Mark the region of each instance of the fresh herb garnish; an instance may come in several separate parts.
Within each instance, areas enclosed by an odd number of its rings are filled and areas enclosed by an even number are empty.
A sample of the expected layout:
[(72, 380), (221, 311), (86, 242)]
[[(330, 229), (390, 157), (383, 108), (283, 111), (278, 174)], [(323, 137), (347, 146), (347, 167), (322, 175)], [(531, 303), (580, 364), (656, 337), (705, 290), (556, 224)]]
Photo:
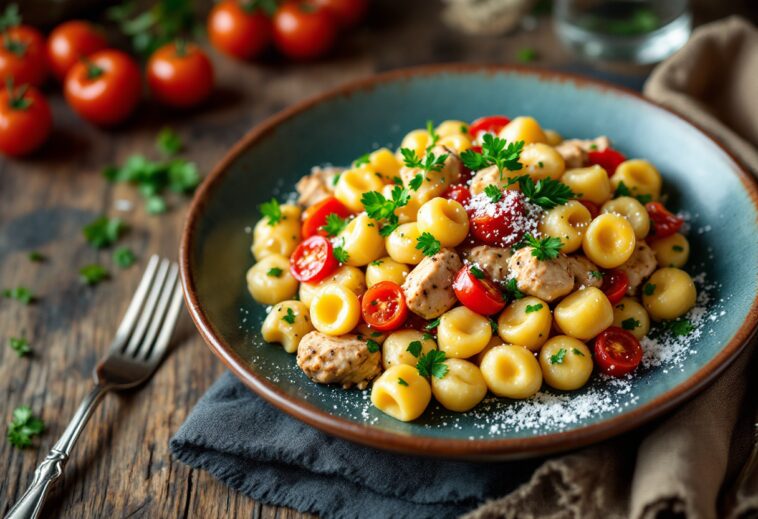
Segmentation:
[(183, 145), (181, 137), (170, 127), (165, 127), (158, 134), (156, 142), (156, 148), (161, 154), (167, 157), (172, 157), (182, 151)]
[(98, 264), (92, 264), (82, 267), (79, 271), (80, 281), (86, 285), (93, 286), (98, 284), (109, 277), (108, 271), (102, 266)]
[(10, 3), (6, 8), (0, 16), (0, 32), (4, 32), (11, 28), (18, 26), (22, 23), (22, 18), (18, 6), (14, 3)]
[(409, 181), (409, 185), (410, 189), (416, 191), (420, 188), (422, 184), (424, 179), (424, 175), (420, 173), (418, 173)]
[(379, 343), (371, 339), (369, 339), (365, 342), (367, 343), (367, 348), (370, 353), (374, 353), (379, 351), (380, 347)]
[(444, 377), (448, 372), (449, 368), (445, 363), (446, 357), (445, 351), (436, 350), (431, 350), (419, 358), (416, 366), (418, 371), (422, 376), (429, 377), (433, 376), (440, 379)]
[(367, 154), (362, 155), (353, 161), (353, 166), (356, 167), (370, 163), (370, 153), (365, 153)]
[(273, 197), (270, 201), (262, 203), (259, 207), (259, 211), (261, 215), (267, 219), (268, 225), (273, 226), (280, 222), (282, 218), (282, 214), (280, 205), (278, 201)]
[(319, 228), (323, 230), (328, 234), (326, 235), (333, 237), (338, 235), (347, 226), (349, 222), (347, 218), (342, 218), (338, 215), (334, 213), (331, 213), (326, 216), (326, 224)]
[(569, 186), (561, 182), (548, 177), (540, 180), (535, 184), (533, 180), (527, 175), (523, 175), (516, 178), (522, 193), (533, 203), (545, 209), (551, 209), (559, 205), (567, 204), (568, 200), (576, 196)]
[(339, 263), (344, 264), (349, 260), (349, 254), (343, 246), (333, 247), (333, 255)]
[(283, 316), (282, 319), (283, 320), (289, 324), (294, 324), (296, 319), (296, 316), (292, 309), (293, 308), (288, 307), (287, 310), (286, 315)]
[(687, 319), (677, 319), (679, 320), (665, 322), (664, 325), (666, 329), (676, 336), (685, 336), (690, 334), (695, 328), (693, 324)]
[(422, 349), (422, 345), (421, 341), (411, 341), (408, 346), (406, 350), (407, 351), (417, 358), (421, 355)]
[(535, 49), (529, 47), (525, 47), (518, 50), (516, 56), (519, 62), (524, 63), (529, 63), (537, 59), (537, 53)]
[(427, 152), (433, 148), (436, 145), (440, 138), (439, 134), (437, 133), (432, 120), (427, 120), (426, 125), (426, 130), (429, 135), (430, 139), (429, 143), (426, 148)]
[(382, 265), (383, 261), (384, 260), (375, 260), (371, 262), (370, 265), (374, 266), (378, 266)]
[(643, 288), (643, 294), (647, 296), (651, 296), (655, 293), (656, 286), (655, 284), (647, 283), (646, 283)]
[(526, 314), (536, 312), (542, 309), (544, 304), (538, 303), (534, 305), (527, 305), (525, 311)]
[(136, 261), (136, 257), (133, 251), (129, 247), (123, 246), (116, 249), (113, 254), (113, 260), (116, 265), (123, 269), (127, 268), (133, 265)]
[(398, 378), (398, 384), (404, 386), (409, 386), (409, 385), (403, 378), (399, 377)]
[(623, 181), (620, 181), (616, 188), (614, 194), (614, 198), (617, 198), (623, 196), (636, 198), (643, 205), (651, 201), (652, 201), (652, 195), (648, 194), (633, 195)]
[(673, 245), (672, 248), (673, 251), (680, 252), (684, 251), (684, 247), (683, 247), (679, 245)]
[(485, 187), (484, 192), (490, 199), (492, 203), (496, 203), (503, 198), (503, 193), (501, 189), (496, 185), (490, 184)]
[(564, 360), (565, 356), (567, 352), (565, 348), (560, 348), (557, 352), (549, 357), (549, 360), (550, 364), (562, 364)]
[(581, 356), (585, 356), (585, 354), (578, 349), (576, 348), (572, 348), (572, 352), (576, 355)]
[(417, 242), (415, 248), (422, 251), (425, 256), (433, 256), (439, 252), (441, 247), (441, 243), (429, 232), (424, 232), (417, 238)]
[(13, 411), (13, 417), (8, 427), (7, 438), (12, 445), (18, 448), (23, 448), (31, 445), (31, 441), (32, 437), (40, 434), (44, 431), (44, 422), (39, 418), (34, 416), (29, 406), (20, 406)]
[(496, 335), (498, 334), (498, 330), (499, 326), (497, 322), (493, 318), (489, 318), (488, 320), (493, 334)]
[(526, 234), (523, 239), (523, 242), (532, 247), (531, 255), (535, 257), (540, 261), (556, 259), (563, 244), (559, 238), (555, 237), (547, 237), (538, 240), (530, 234)]
[(404, 165), (411, 168), (421, 169), (426, 172), (437, 172), (441, 171), (449, 155), (447, 154), (436, 155), (430, 151), (426, 153), (423, 159), (419, 157), (414, 150), (407, 148), (401, 148), (400, 151), (403, 158)]
[(473, 276), (477, 279), (483, 279), (485, 276), (484, 272), (475, 265), (474, 266), (473, 264), (469, 266), (469, 270)]
[(624, 319), (621, 323), (623, 329), (625, 330), (629, 330), (630, 331), (635, 329), (641, 325), (640, 321), (631, 317), (630, 318)]
[(38, 251), (31, 251), (28, 253), (28, 257), (29, 261), (33, 262), (37, 262), (37, 263), (46, 261), (47, 258), (43, 254)]
[(431, 331), (438, 327), (440, 323), (440, 318), (438, 317), (429, 322), (424, 328), (425, 330), (430, 331)]
[(410, 194), (407, 188), (396, 185), (392, 190), (390, 199), (386, 199), (381, 193), (374, 191), (367, 192), (362, 195), (361, 202), (368, 216), (377, 221), (385, 220), (387, 223), (380, 228), (380, 235), (387, 237), (398, 225), (398, 217), (395, 213), (396, 209), (407, 205), (410, 199)]
[(24, 337), (11, 337), (9, 340), (9, 344), (10, 348), (16, 352), (19, 357), (23, 357), (31, 353), (31, 349), (29, 346), (28, 340)]
[(279, 278), (282, 274), (284, 270), (278, 267), (271, 267), (267, 272), (267, 276)]
[(602, 279), (604, 275), (604, 273), (600, 271), (590, 271), (590, 273), (589, 273), (592, 278), (598, 279)]
[(98, 249), (107, 247), (115, 243), (126, 229), (126, 226), (122, 220), (118, 218), (110, 218), (102, 216), (97, 218), (85, 226), (82, 230), (84, 236), (87, 242), (93, 247)]
[(465, 166), (473, 171), (478, 171), (495, 164), (502, 179), (503, 170), (516, 171), (522, 169), (522, 165), (519, 161), (520, 155), (524, 146), (524, 141), (520, 141), (508, 143), (505, 140), (488, 133), (482, 136), (482, 152), (478, 153), (472, 150), (467, 150), (461, 153), (460, 157)]
[(434, 340), (435, 338), (433, 335), (427, 332), (426, 332), (422, 334), (422, 339), (425, 340)]
[(507, 292), (512, 298), (517, 300), (525, 297), (524, 293), (519, 290), (516, 278), (510, 278), (507, 282), (505, 287)]
[(6, 289), (2, 291), (2, 295), (6, 298), (13, 299), (23, 304), (27, 305), (31, 303), (35, 300), (34, 294), (28, 288), (21, 286), (11, 289)]

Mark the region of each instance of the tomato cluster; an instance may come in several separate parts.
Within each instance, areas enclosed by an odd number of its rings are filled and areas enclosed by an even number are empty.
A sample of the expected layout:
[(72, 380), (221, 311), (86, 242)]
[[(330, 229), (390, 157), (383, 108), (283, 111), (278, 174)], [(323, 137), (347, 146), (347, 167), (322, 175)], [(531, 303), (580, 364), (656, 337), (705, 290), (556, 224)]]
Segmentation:
[(208, 18), (207, 29), (211, 43), (220, 51), (235, 58), (246, 60), (260, 57), (273, 43), (279, 52), (290, 58), (300, 60), (313, 59), (324, 55), (332, 49), (340, 31), (358, 25), (368, 8), (367, 0), (289, 0), (279, 5), (272, 11), (267, 12), (254, 2), (241, 0), (224, 0), (215, 5)]

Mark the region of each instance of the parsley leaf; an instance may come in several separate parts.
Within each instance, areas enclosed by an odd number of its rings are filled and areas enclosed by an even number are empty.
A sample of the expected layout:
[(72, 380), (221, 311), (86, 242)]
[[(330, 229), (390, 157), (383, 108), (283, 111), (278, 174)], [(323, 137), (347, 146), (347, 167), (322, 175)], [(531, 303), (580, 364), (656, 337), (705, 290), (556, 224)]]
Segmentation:
[(423, 174), (419, 173), (414, 176), (414, 178), (410, 180), (409, 185), (409, 186), (412, 190), (417, 191), (421, 186), (423, 182), (424, 177)]
[(422, 345), (421, 341), (411, 341), (408, 346), (406, 350), (407, 351), (417, 358), (421, 355), (422, 349)]
[(440, 319), (439, 317), (429, 322), (424, 328), (425, 330), (430, 331), (431, 331), (438, 327), (440, 323)]
[(524, 242), (528, 245), (532, 247), (531, 255), (536, 257), (540, 261), (556, 259), (563, 244), (559, 238), (555, 237), (547, 237), (539, 240), (535, 238), (530, 234), (526, 234), (524, 237)]
[(527, 305), (525, 311), (526, 314), (536, 312), (542, 309), (544, 304), (538, 303), (534, 305)]
[(484, 192), (490, 199), (492, 203), (496, 203), (502, 199), (503, 193), (501, 189), (497, 185), (490, 184), (485, 187)]
[(567, 352), (565, 348), (560, 348), (557, 352), (549, 357), (549, 360), (550, 364), (562, 364), (564, 360), (565, 356)]
[(537, 59), (537, 53), (535, 49), (529, 47), (525, 47), (518, 50), (516, 56), (519, 62), (524, 63), (529, 63)]
[(281, 221), (282, 217), (282, 214), (280, 205), (276, 199), (272, 198), (270, 201), (264, 203), (259, 206), (259, 211), (262, 216), (266, 218), (268, 225), (273, 226)]
[(652, 196), (648, 194), (633, 195), (629, 189), (622, 180), (620, 181), (614, 193), (614, 198), (622, 197), (623, 196), (636, 198), (643, 205), (651, 201), (652, 201)]
[(34, 294), (27, 288), (22, 286), (17, 287), (12, 289), (6, 289), (2, 291), (2, 295), (6, 298), (13, 299), (23, 304), (27, 305), (33, 302), (35, 298)]
[(461, 153), (460, 157), (465, 166), (473, 171), (477, 171), (493, 165), (495, 165), (502, 178), (502, 174), (503, 170), (516, 171), (522, 169), (522, 165), (519, 160), (522, 151), (524, 146), (524, 141), (520, 141), (508, 143), (505, 140), (488, 133), (482, 136), (482, 152), (478, 153), (472, 150), (467, 150)]
[(469, 270), (475, 279), (483, 279), (485, 276), (484, 272), (475, 265), (473, 265), (473, 264), (469, 266)]
[(16, 352), (19, 357), (23, 357), (31, 353), (31, 349), (26, 338), (22, 337), (11, 337), (9, 340), (9, 344), (10, 348)]
[(29, 261), (33, 262), (37, 262), (37, 263), (46, 261), (47, 258), (43, 254), (38, 251), (31, 251), (28, 253), (28, 257)]
[(516, 300), (521, 299), (526, 296), (518, 288), (517, 280), (514, 278), (510, 278), (506, 284), (506, 290), (511, 297)]
[(346, 249), (345, 250), (343, 246), (333, 247), (333, 255), (339, 263), (344, 264), (349, 260), (349, 255)]
[(403, 378), (399, 377), (398, 378), (398, 384), (404, 386), (409, 386), (409, 385)]
[(498, 334), (498, 330), (499, 326), (497, 322), (493, 318), (489, 318), (488, 320), (493, 334), (496, 335)]
[(267, 272), (267, 276), (279, 278), (282, 275), (283, 271), (281, 268), (277, 267), (271, 267)]
[(400, 151), (403, 158), (404, 165), (410, 168), (421, 169), (426, 172), (437, 172), (441, 171), (449, 155), (447, 154), (436, 155), (430, 151), (426, 153), (423, 159), (419, 157), (414, 150), (407, 148), (401, 148)]
[(436, 350), (431, 350), (419, 358), (416, 367), (418, 371), (422, 376), (429, 377), (433, 376), (440, 379), (444, 377), (448, 372), (449, 368), (445, 363), (446, 357), (445, 351)]
[(378, 266), (382, 265), (383, 261), (384, 260), (375, 260), (371, 262), (370, 265), (374, 266)]
[(369, 339), (366, 341), (368, 352), (373, 353), (377, 352), (380, 350), (380, 346), (378, 342), (371, 339)]
[(116, 249), (113, 254), (113, 260), (116, 265), (123, 269), (127, 268), (133, 265), (136, 261), (136, 257), (133, 251), (129, 247), (123, 246)]
[(382, 194), (375, 191), (366, 192), (362, 195), (361, 202), (368, 216), (377, 221), (386, 220), (387, 224), (380, 228), (380, 235), (386, 237), (398, 226), (398, 218), (394, 211), (398, 208), (407, 205), (410, 199), (410, 192), (406, 189), (396, 184), (391, 193), (391, 199), (386, 199)]
[(158, 134), (156, 142), (156, 147), (160, 153), (167, 157), (172, 157), (181, 151), (183, 147), (183, 143), (180, 136), (170, 127), (165, 127)]
[(91, 264), (83, 267), (79, 270), (80, 280), (83, 283), (90, 286), (96, 285), (109, 277), (108, 271), (102, 266), (98, 264)]
[(353, 161), (353, 166), (356, 167), (370, 163), (370, 153), (365, 153), (367, 154), (362, 155)]
[(664, 325), (666, 329), (676, 336), (685, 336), (690, 334), (695, 328), (693, 324), (687, 319), (677, 319), (679, 320), (665, 322)]
[(13, 417), (8, 426), (7, 437), (10, 443), (17, 448), (23, 448), (31, 445), (31, 441), (32, 437), (40, 434), (44, 431), (44, 424), (42, 420), (34, 416), (29, 406), (20, 406), (13, 411)]
[(630, 318), (624, 319), (621, 323), (623, 329), (625, 330), (629, 330), (630, 331), (635, 329), (641, 325), (640, 321), (631, 317)]
[(87, 242), (96, 249), (105, 248), (115, 243), (127, 228), (123, 221), (118, 218), (110, 218), (102, 216), (97, 218), (85, 226), (82, 230), (84, 236)]
[(548, 177), (540, 180), (535, 184), (533, 180), (527, 175), (523, 175), (518, 177), (519, 186), (523, 194), (533, 203), (545, 209), (551, 209), (559, 205), (566, 204), (569, 199), (576, 197), (576, 195), (569, 186), (561, 182)]
[(576, 355), (581, 356), (585, 356), (585, 354), (580, 350), (576, 348), (572, 348), (572, 352)]
[(646, 283), (643, 288), (643, 294), (647, 296), (651, 296), (655, 293), (656, 286), (655, 284), (647, 283)]
[(591, 277), (597, 279), (601, 279), (604, 277), (604, 273), (600, 271), (590, 271), (590, 273), (589, 273)]
[(145, 208), (148, 213), (153, 215), (157, 214), (161, 214), (166, 212), (168, 208), (166, 202), (163, 197), (156, 195), (147, 198), (145, 202)]
[(326, 224), (319, 228), (323, 230), (328, 234), (326, 235), (333, 237), (338, 235), (348, 224), (348, 219), (342, 218), (338, 215), (334, 213), (331, 213), (326, 216)]
[(672, 248), (672, 250), (676, 252), (680, 252), (684, 251), (684, 247), (683, 247), (679, 245), (673, 245)]
[(433, 256), (439, 252), (441, 247), (441, 243), (430, 233), (425, 231), (417, 238), (417, 242), (415, 248), (422, 251), (425, 256)]
[(430, 141), (427, 147), (427, 151), (431, 149), (436, 145), (440, 138), (440, 135), (437, 133), (432, 120), (427, 120), (426, 125), (426, 130), (430, 137)]
[(289, 324), (294, 324), (296, 319), (296, 316), (292, 309), (293, 308), (288, 307), (287, 310), (286, 315), (284, 315), (281, 319), (288, 323)]

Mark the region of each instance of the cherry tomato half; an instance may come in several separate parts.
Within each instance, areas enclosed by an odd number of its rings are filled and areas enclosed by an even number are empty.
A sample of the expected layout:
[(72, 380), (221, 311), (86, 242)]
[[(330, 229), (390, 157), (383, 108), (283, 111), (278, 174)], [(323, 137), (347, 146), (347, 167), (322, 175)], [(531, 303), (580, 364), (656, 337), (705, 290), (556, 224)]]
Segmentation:
[(526, 219), (523, 195), (514, 191), (506, 191), (506, 195), (499, 201), (495, 203), (488, 201), (484, 204), (477, 204), (470, 212), (469, 216), (472, 235), (480, 241), (489, 245), (503, 247), (509, 247), (519, 242), (526, 231)]
[(608, 328), (597, 336), (594, 343), (594, 354), (596, 363), (601, 371), (609, 375), (618, 377), (633, 371), (641, 362), (643, 355), (643, 350), (638, 340), (629, 332), (618, 327), (613, 326)]
[(678, 217), (666, 209), (662, 203), (658, 202), (648, 202), (645, 206), (651, 221), (651, 230), (648, 239), (653, 240), (667, 237), (672, 235), (680, 230), (685, 220)]
[(610, 147), (609, 147), (601, 151), (594, 150), (588, 152), (588, 161), (590, 165), (599, 165), (604, 168), (609, 176), (612, 176), (615, 172), (617, 168), (622, 162), (626, 161), (626, 157), (618, 151)]
[(314, 235), (327, 236), (327, 232), (320, 228), (326, 224), (328, 215), (334, 214), (342, 218), (346, 218), (351, 214), (350, 210), (334, 197), (329, 197), (315, 204), (307, 209), (303, 216), (304, 220), (302, 225), (301, 234), (304, 239)]
[(396, 283), (389, 281), (382, 281), (370, 287), (362, 298), (362, 313), (364, 321), (377, 331), (390, 331), (400, 328), (405, 322), (409, 312), (405, 301), (405, 297), (401, 287)]
[(454, 200), (461, 204), (464, 208), (472, 196), (469, 190), (465, 185), (459, 184), (454, 184), (449, 187), (446, 191), (442, 193), (441, 197), (448, 199)]
[(337, 31), (336, 23), (329, 10), (306, 2), (295, 1), (285, 3), (278, 8), (273, 18), (274, 36), (274, 41), (278, 49), (286, 56), (296, 59), (314, 59), (327, 53), (335, 43)]
[(452, 286), (456, 296), (461, 303), (472, 311), (484, 315), (491, 315), (498, 312), (504, 308), (506, 303), (501, 292), (487, 276), (485, 273), (477, 268), (469, 266), (465, 266), (457, 273)]
[(34, 28), (23, 25), (7, 28), (0, 36), (0, 80), (4, 81), (8, 78), (12, 79), (16, 85), (28, 84), (32, 86), (40, 86), (46, 78), (47, 71), (46, 45), (44, 36)]
[(50, 132), (52, 124), (52, 118), (50, 109), (44, 97), (36, 88), (27, 86), (15, 87), (9, 84), (7, 88), (0, 91), (0, 152), (10, 156), (19, 156), (27, 154), (38, 148), (46, 139)]
[(130, 56), (117, 50), (102, 50), (75, 64), (69, 71), (64, 82), (64, 91), (67, 102), (80, 116), (98, 125), (109, 126), (122, 122), (133, 112), (139, 102), (141, 91), (140, 71), (138, 66)]
[(322, 280), (338, 268), (339, 264), (333, 254), (332, 244), (324, 237), (316, 235), (309, 238), (300, 243), (293, 252), (290, 258), (290, 270), (293, 276), (300, 282), (309, 282), (314, 283)]
[(188, 108), (199, 104), (206, 100), (212, 91), (214, 82), (213, 66), (203, 50), (196, 45), (180, 41), (173, 43), (169, 43), (156, 50), (149, 59), (146, 70), (148, 84), (155, 99), (162, 104), (178, 108)]
[(253, 2), (241, 2), (237, 0), (223, 0), (214, 6), (209, 15), (207, 23), (207, 31), (212, 45), (220, 51), (230, 56), (240, 59), (251, 59), (261, 55), (271, 43), (273, 30), (271, 21), (265, 12), (257, 8)]
[(578, 200), (579, 202), (587, 208), (590, 214), (592, 219), (596, 218), (599, 214), (600, 211), (598, 205), (590, 201), (586, 200)]
[(472, 138), (477, 138), (481, 132), (487, 132), (496, 134), (511, 121), (508, 117), (500, 115), (493, 115), (479, 118), (472, 122), (469, 126), (469, 133)]
[(78, 20), (72, 20), (59, 25), (50, 33), (47, 43), (47, 55), (51, 70), (58, 79), (62, 81), (71, 67), (77, 63), (82, 57), (87, 57), (94, 53), (107, 47), (107, 41), (103, 33), (89, 22)]
[(363, 18), (367, 10), (368, 6), (367, 0), (314, 0), (315, 4), (323, 7), (330, 11), (341, 28), (347, 28), (356, 26)]
[(629, 280), (627, 274), (621, 270), (611, 270), (604, 274), (602, 286), (602, 290), (605, 294), (612, 305), (614, 305), (622, 299), (626, 293), (629, 286)]

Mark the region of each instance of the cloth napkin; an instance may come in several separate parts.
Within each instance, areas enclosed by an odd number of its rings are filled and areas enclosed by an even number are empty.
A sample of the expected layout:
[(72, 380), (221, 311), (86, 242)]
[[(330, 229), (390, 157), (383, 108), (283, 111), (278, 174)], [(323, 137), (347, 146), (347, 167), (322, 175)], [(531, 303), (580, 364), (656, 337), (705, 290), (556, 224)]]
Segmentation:
[[(228, 372), (207, 391), (169, 445), (175, 457), (191, 466), (207, 470), (218, 479), (254, 499), (318, 514), (325, 519), (377, 517), (410, 518), (464, 516), (468, 519), (507, 517), (520, 518), (650, 518), (683, 513), (689, 518), (748, 517), (758, 513), (758, 478), (747, 479), (733, 490), (734, 476), (747, 457), (755, 414), (755, 384), (750, 388), (748, 374), (755, 366), (752, 344), (711, 387), (667, 419), (628, 435), (560, 457), (504, 463), (472, 463), (396, 455), (331, 437), (285, 415), (258, 398)], [(645, 87), (646, 95), (694, 119), (730, 147), (745, 165), (758, 175), (758, 102), (758, 31), (744, 20), (733, 18), (701, 27), (679, 53), (657, 68)]]

